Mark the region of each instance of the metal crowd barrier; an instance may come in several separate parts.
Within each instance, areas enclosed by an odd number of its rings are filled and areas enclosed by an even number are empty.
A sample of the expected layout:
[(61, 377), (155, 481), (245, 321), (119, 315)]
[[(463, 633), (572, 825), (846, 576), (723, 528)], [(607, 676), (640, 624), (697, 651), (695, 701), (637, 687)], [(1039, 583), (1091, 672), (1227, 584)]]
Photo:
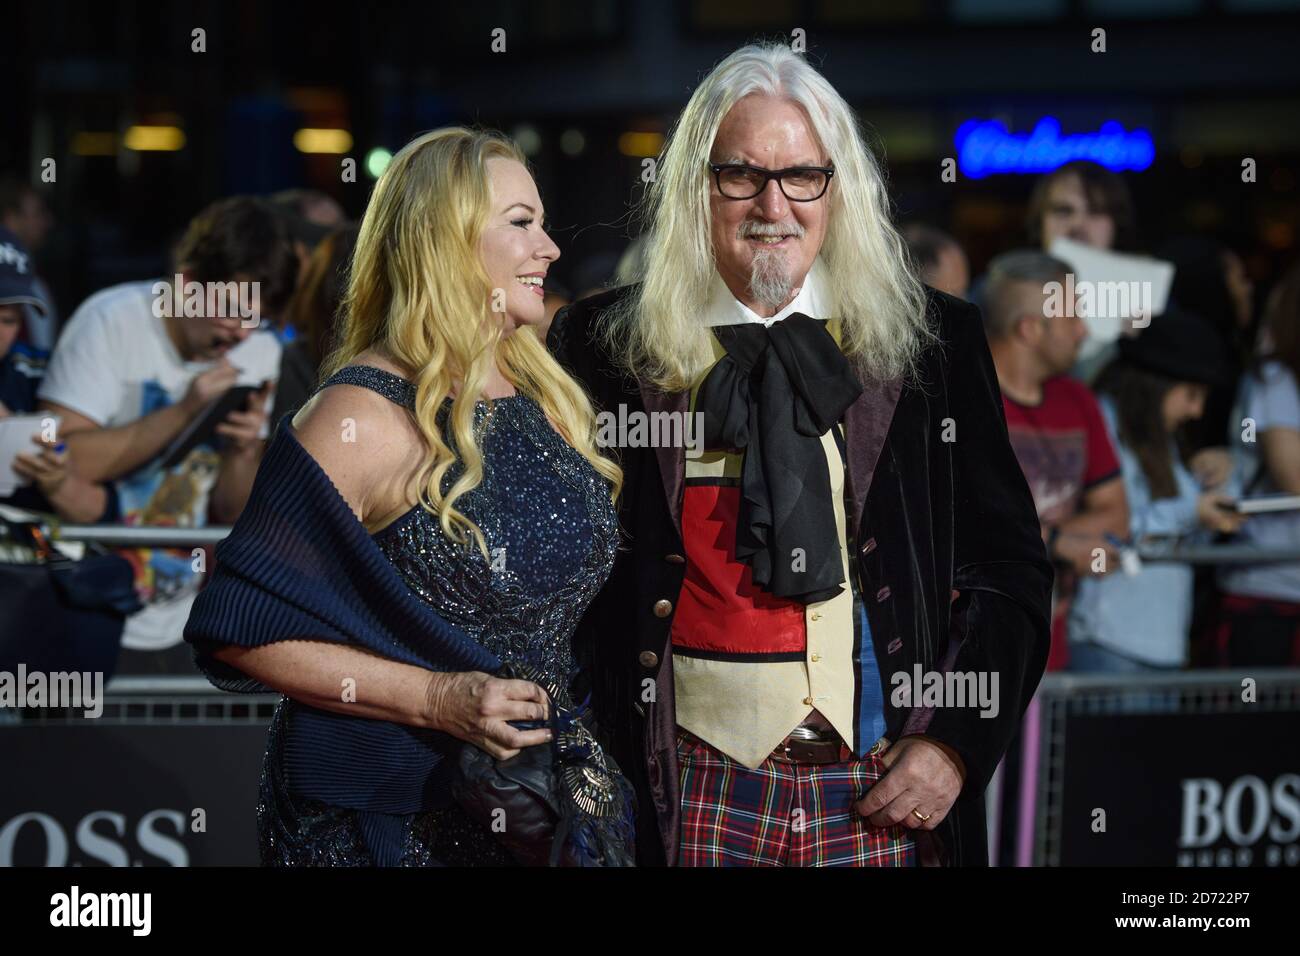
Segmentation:
[(1283, 563), (1300, 561), (1300, 541), (1292, 548), (1262, 548), (1236, 544), (1228, 544), (1185, 546), (1174, 543), (1142, 546), (1137, 553), (1143, 562), (1173, 562), (1204, 565), (1230, 565), (1260, 563)]
[[(232, 694), (217, 689), (201, 674), (190, 675), (115, 675), (104, 685), (104, 713), (94, 720), (95, 724), (141, 725), (171, 724), (200, 725), (267, 724), (280, 694)], [(21, 712), (21, 720), (25, 723), (67, 722), (68, 716), (56, 709), (29, 708)]]
[(268, 727), (279, 696), (226, 694), (197, 676), (117, 676), (104, 687), (97, 717), (75, 707), (31, 707), (5, 711), (0, 727), (0, 777), (11, 773), (15, 786), (0, 786), (0, 866), (247, 866), (259, 863), (256, 822), (260, 779)]
[[(1300, 669), (1123, 674), (1048, 674), (1021, 725), (1019, 780), (997, 782), (990, 790), (991, 846), (997, 855), (999, 821), (995, 805), (1016, 790), (1014, 858), (993, 860), (1000, 865), (1300, 866)], [(55, 807), (55, 794), (103, 777), (107, 770), (90, 772), (110, 736), (116, 746), (133, 746), (135, 734), (145, 735), (162, 765), (188, 754), (197, 759), (183, 771), (178, 763), (165, 785), (186, 791), (186, 778), (228, 817), (238, 817), (252, 804), (258, 761), (277, 695), (229, 695), (216, 690), (200, 675), (150, 676), (122, 674), (106, 685), (103, 716), (90, 723), (57, 711), (29, 710), (0, 720), (0, 736), (26, 728), (66, 740), (67, 760), (41, 746), (27, 752), (32, 771), (43, 760), (59, 757), (38, 779), (84, 763), (88, 776), (65, 773), (63, 786), (42, 798)], [(187, 547), (216, 544), (229, 534), (230, 527), (180, 528), (50, 524), (51, 539), (108, 545)], [(1168, 541), (1144, 544), (1138, 551), (1142, 561), (1214, 565), (1300, 561), (1300, 548), (1260, 549), (1228, 544), (1194, 546)], [(248, 862), (251, 834), (234, 849), (190, 839), (186, 851), (193, 862)], [(138, 792), (158, 785), (156, 769), (148, 760), (139, 785), (115, 798), (146, 813), (152, 803)], [(208, 734), (203, 743), (240, 773), (198, 760), (189, 734)], [(75, 826), (72, 818), (52, 810), (40, 819), (48, 828)]]
[[(95, 543), (118, 546), (143, 546), (178, 547), (190, 545), (215, 545), (227, 536), (232, 528), (228, 526), (210, 526), (198, 528), (56, 524), (47, 529), (56, 540)], [(1185, 545), (1172, 541), (1144, 544), (1138, 548), (1138, 556), (1145, 562), (1174, 562), (1204, 565), (1289, 562), (1300, 561), (1300, 542), (1289, 548), (1260, 548), (1234, 544), (1198, 545)]]
[[(1300, 866), (1300, 668), (1153, 674), (1048, 674), (1025, 716), (1020, 741), (1023, 774), (1013, 786), (1019, 795), (1015, 852), (994, 862), (1004, 866)], [(141, 854), (130, 838), (131, 826), (164, 813), (180, 820), (202, 806), (215, 823), (208, 835), (177, 831), (174, 855), (192, 865), (257, 862), (253, 824), (265, 730), (277, 695), (231, 695), (219, 691), (197, 676), (116, 676), (105, 689), (102, 717), (90, 720), (72, 712), (29, 709), (0, 725), (0, 750), (19, 768), (26, 783), (23, 794), (0, 795), (0, 831), (9, 828), (8, 842), (0, 839), (0, 865), (98, 861), (91, 849), (73, 842), (84, 820), (112, 813), (130, 822), (120, 858)], [(996, 814), (990, 829), (991, 847), (1000, 843)], [(21, 827), (25, 842), (13, 843)]]
[(1300, 669), (1263, 668), (1128, 674), (1047, 674), (1024, 720), (1022, 732), (1022, 786), (1015, 860), (1001, 860), (1002, 865), (1300, 866)]
[(131, 547), (181, 547), (199, 545), (215, 545), (229, 535), (231, 526), (210, 526), (198, 528), (145, 526), (56, 524), (49, 526), (48, 531), (54, 540)]

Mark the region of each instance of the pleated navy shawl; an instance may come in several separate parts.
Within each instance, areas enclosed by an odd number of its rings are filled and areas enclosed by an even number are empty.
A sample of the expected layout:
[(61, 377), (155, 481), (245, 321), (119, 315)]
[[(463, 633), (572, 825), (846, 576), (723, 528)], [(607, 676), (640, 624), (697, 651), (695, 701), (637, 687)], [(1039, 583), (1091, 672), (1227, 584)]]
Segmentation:
[[(196, 666), (220, 689), (247, 694), (272, 690), (210, 655), (221, 645), (255, 647), (285, 640), (309, 640), (354, 645), (394, 660), (444, 672), (478, 670), (493, 673), (501, 665), (494, 655), (442, 619), (412, 592), (285, 421), (264, 455), (248, 502), (228, 537), (217, 546), (215, 571), (194, 604), (183, 636), (194, 646)], [(443, 796), (436, 769), (459, 744), (444, 733), (294, 704), (284, 739), (284, 768), (293, 792), (339, 806), (386, 814), (406, 814), (434, 807)]]

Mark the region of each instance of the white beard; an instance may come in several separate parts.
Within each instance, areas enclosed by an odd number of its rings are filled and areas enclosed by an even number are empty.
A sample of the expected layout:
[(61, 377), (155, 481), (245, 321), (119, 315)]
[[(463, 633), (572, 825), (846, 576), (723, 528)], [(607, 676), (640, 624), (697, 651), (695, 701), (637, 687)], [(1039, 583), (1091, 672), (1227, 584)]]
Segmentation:
[(760, 249), (755, 252), (751, 264), (749, 289), (756, 302), (766, 310), (776, 311), (790, 300), (793, 289), (793, 283), (785, 256), (781, 251)]

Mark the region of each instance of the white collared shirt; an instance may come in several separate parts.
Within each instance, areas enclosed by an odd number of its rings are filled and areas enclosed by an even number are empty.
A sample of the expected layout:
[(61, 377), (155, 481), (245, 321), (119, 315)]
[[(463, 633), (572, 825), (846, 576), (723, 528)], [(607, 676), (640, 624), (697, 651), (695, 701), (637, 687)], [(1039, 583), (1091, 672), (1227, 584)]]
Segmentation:
[(715, 269), (708, 306), (705, 311), (705, 326), (711, 327), (752, 323), (759, 323), (768, 327), (799, 311), (815, 319), (825, 319), (829, 317), (828, 285), (822, 260), (818, 257), (814, 262), (792, 302), (770, 318), (760, 317), (736, 298)]

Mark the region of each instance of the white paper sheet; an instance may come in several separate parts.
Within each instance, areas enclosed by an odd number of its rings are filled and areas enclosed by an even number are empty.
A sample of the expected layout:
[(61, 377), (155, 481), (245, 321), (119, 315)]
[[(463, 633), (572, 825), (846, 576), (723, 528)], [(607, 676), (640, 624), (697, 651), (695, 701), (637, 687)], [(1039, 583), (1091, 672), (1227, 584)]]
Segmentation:
[(1073, 270), (1064, 290), (1065, 294), (1075, 293), (1078, 313), (1088, 326), (1089, 335), (1080, 351), (1080, 360), (1084, 361), (1118, 338), (1127, 327), (1141, 328), (1166, 308), (1175, 270), (1173, 263), (1149, 257), (1098, 249), (1068, 238), (1058, 238), (1050, 245), (1050, 254), (1065, 261)]
[(55, 436), (61, 421), (60, 415), (43, 414), (19, 415), (0, 418), (0, 497), (11, 495), (18, 487), (30, 483), (13, 471), (12, 464), (18, 452), (39, 453), (39, 448), (32, 439), (52, 423)]

